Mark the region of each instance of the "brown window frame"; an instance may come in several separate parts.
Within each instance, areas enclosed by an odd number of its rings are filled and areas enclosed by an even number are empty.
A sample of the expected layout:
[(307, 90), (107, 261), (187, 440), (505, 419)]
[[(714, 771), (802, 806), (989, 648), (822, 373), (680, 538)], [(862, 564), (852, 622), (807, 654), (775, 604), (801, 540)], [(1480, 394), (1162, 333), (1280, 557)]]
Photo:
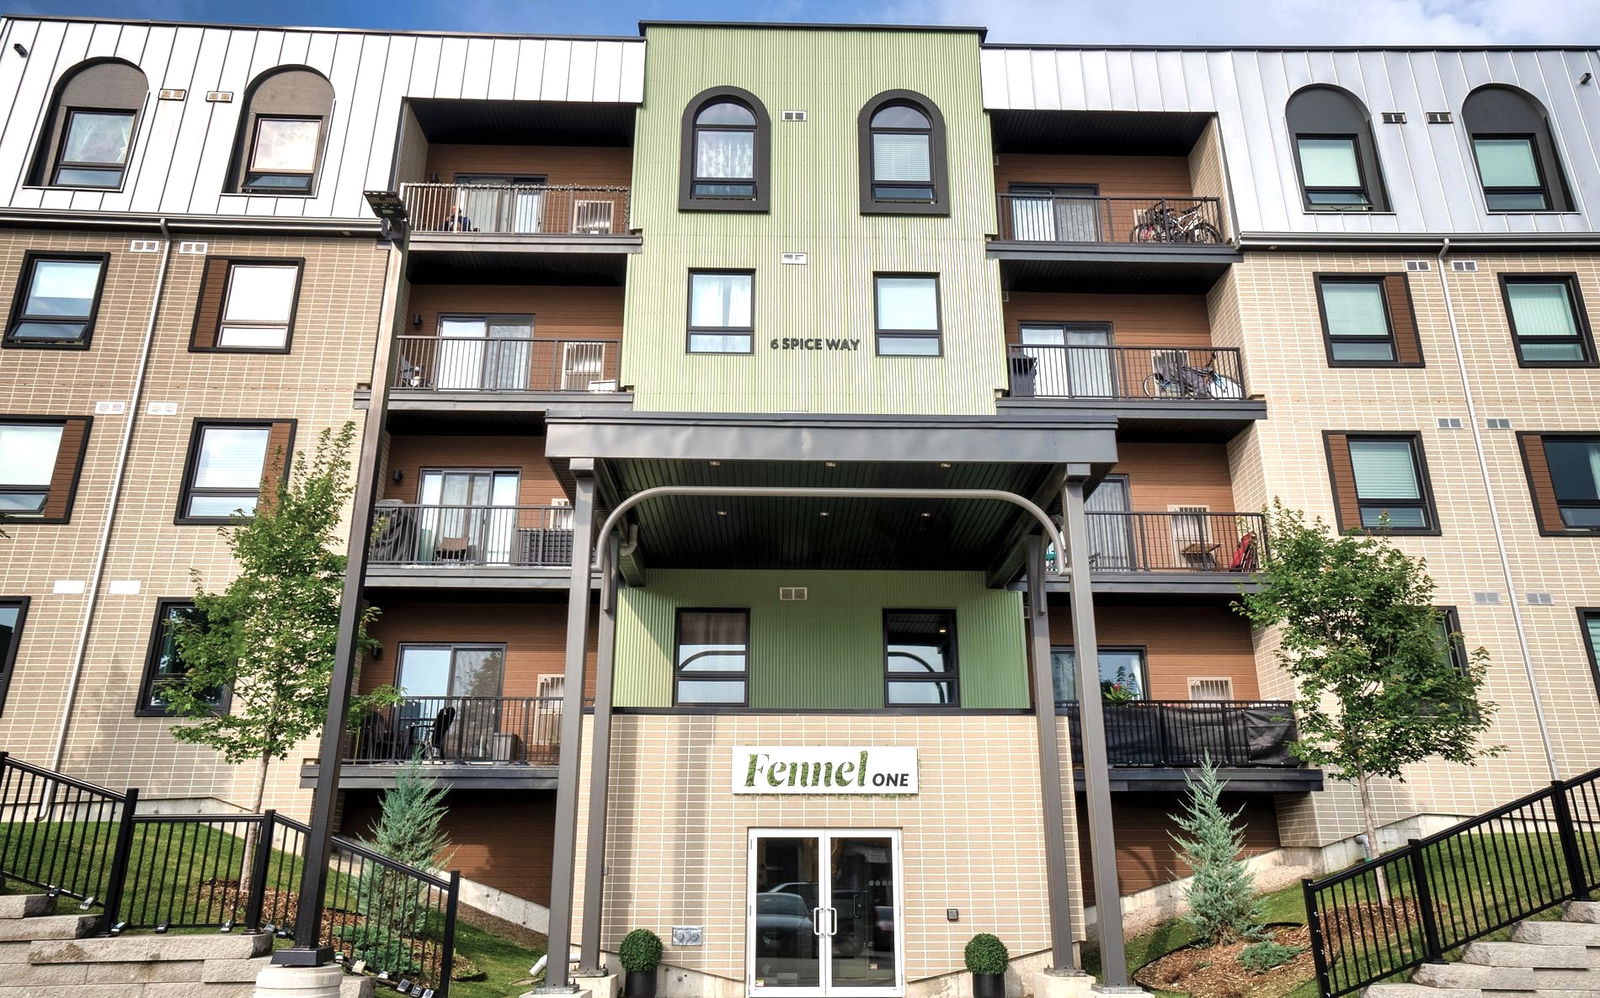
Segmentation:
[[(133, 714), (137, 717), (163, 717), (178, 716), (168, 709), (151, 705), (151, 699), (158, 685), (173, 682), (169, 679), (163, 680), (157, 673), (166, 638), (166, 624), (171, 616), (170, 610), (181, 608), (195, 609), (194, 599), (187, 597), (164, 597), (158, 599), (143, 668), (138, 696)], [(216, 715), (228, 714), (231, 703), (231, 689), (225, 686), (218, 690), (213, 708)]]
[[(1393, 432), (1358, 430), (1324, 430), (1323, 440), (1337, 522), (1341, 533), (1356, 531), (1365, 534), (1384, 532), (1396, 536), (1439, 536), (1442, 532), (1421, 433), (1414, 431)], [(1419, 499), (1401, 501), (1400, 507), (1422, 509), (1428, 522), (1426, 527), (1378, 527), (1364, 525), (1361, 516), (1362, 505), (1381, 505), (1386, 509), (1397, 508), (1394, 500), (1363, 500), (1360, 496), (1348, 444), (1352, 441), (1405, 441), (1410, 443), (1414, 471), (1418, 480)], [(1351, 469), (1350, 492), (1355, 499), (1355, 507), (1349, 508), (1343, 493), (1335, 451), (1335, 438), (1341, 439), (1344, 450), (1343, 465)]]
[[(1107, 652), (1137, 653), (1139, 657), (1139, 679), (1141, 692), (1134, 702), (1141, 702), (1153, 699), (1150, 695), (1149, 666), (1149, 655), (1148, 646), (1131, 644), (1110, 644), (1097, 646), (1096, 676), (1099, 676), (1099, 654)], [(1053, 655), (1059, 652), (1071, 652), (1074, 656), (1075, 668), (1076, 646), (1070, 642), (1065, 644), (1052, 644), (1050, 648), (1052, 656), (1052, 689), (1054, 686), (1055, 678)], [(1070, 709), (1065, 705), (1077, 702), (1073, 697), (1065, 700), (1057, 699), (1055, 705), (1059, 712), (1065, 712)], [(1105, 681), (1102, 676), (1100, 680), (1103, 699)]]
[[(65, 477), (65, 498), (57, 505), (60, 511), (56, 516), (43, 511), (38, 515), (9, 513), (8, 522), (14, 524), (39, 524), (56, 525), (69, 523), (75, 504), (77, 490), (85, 463), (93, 420), (92, 416), (48, 416), (0, 414), (0, 424), (45, 425), (58, 425), (63, 428), (62, 446), (58, 447), (51, 483), (46, 486), (46, 497), (42, 510), (49, 511), (57, 480)], [(62, 452), (68, 442), (68, 436), (75, 423), (82, 423), (82, 437), (77, 443), (77, 453), (70, 463), (70, 474), (63, 475)]]
[[(883, 702), (885, 709), (905, 709), (942, 711), (959, 709), (961, 705), (961, 681), (959, 647), (958, 610), (952, 607), (902, 607), (884, 607), (881, 614), (882, 633)], [(920, 678), (889, 670), (890, 617), (897, 614), (944, 615), (948, 620), (948, 646), (949, 668), (946, 673), (932, 674), (932, 678)], [(890, 695), (890, 689), (897, 685), (948, 685), (951, 699), (946, 703), (895, 703)]]
[[(771, 199), (771, 120), (761, 100), (748, 90), (732, 86), (719, 86), (702, 91), (686, 104), (681, 127), (678, 211), (683, 212), (699, 211), (764, 213), (769, 211)], [(754, 193), (751, 197), (700, 195), (693, 192), (698, 179), (695, 174), (695, 158), (698, 130), (696, 118), (711, 105), (732, 102), (745, 107), (755, 118), (752, 165)], [(725, 130), (710, 125), (710, 130)]]
[(30, 596), (0, 596), (0, 607), (14, 607), (17, 611), (17, 616), (8, 645), (0, 654), (0, 714), (3, 712), (21, 641), (31, 600)]
[[(269, 432), (267, 450), (263, 458), (263, 473), (257, 496), (258, 507), (271, 499), (264, 491), (270, 476), (279, 481), (286, 481), (292, 464), (294, 442), (298, 419), (243, 419), (198, 417), (193, 420), (180, 487), (174, 523), (178, 525), (227, 525), (240, 522), (240, 518), (233, 516), (191, 516), (186, 513), (190, 500), (195, 494), (194, 477), (197, 471), (205, 429), (219, 427), (248, 428), (266, 428)], [(287, 426), (285, 442), (282, 447), (282, 462), (277, 468), (273, 466), (275, 452), (272, 443), (272, 436), (279, 426)], [(238, 490), (225, 490), (231, 494)]]
[[(1553, 440), (1590, 441), (1600, 442), (1600, 430), (1591, 432), (1573, 431), (1542, 432), (1538, 431), (1519, 431), (1516, 435), (1536, 524), (1542, 537), (1594, 537), (1600, 534), (1600, 527), (1568, 527), (1560, 513), (1562, 502), (1555, 490), (1554, 478), (1549, 469), (1546, 442)], [(1537, 441), (1537, 451), (1531, 450), (1530, 441)], [(1550, 517), (1551, 509), (1555, 510), (1555, 520)]]
[[(860, 183), (860, 214), (889, 215), (931, 215), (948, 216), (950, 212), (950, 186), (946, 148), (946, 126), (941, 110), (930, 98), (918, 92), (902, 89), (880, 92), (864, 104), (858, 116), (857, 143)], [(931, 200), (878, 199), (874, 194), (875, 170), (872, 118), (882, 109), (896, 105), (909, 106), (926, 116), (930, 122), (929, 141)]]
[[(1578, 274), (1569, 272), (1546, 274), (1526, 272), (1507, 273), (1502, 271), (1498, 276), (1504, 313), (1519, 368), (1582, 368), (1599, 366), (1592, 330), (1582, 296)], [(1524, 339), (1518, 334), (1511, 302), (1510, 286), (1519, 284), (1563, 284), (1567, 291), (1568, 301), (1578, 333), (1576, 338), (1584, 356), (1577, 360), (1540, 361), (1526, 359), (1523, 352)], [(1539, 343), (1556, 341), (1560, 338), (1536, 337), (1533, 341)]]
[[(86, 350), (90, 348), (99, 311), (104, 298), (104, 291), (111, 260), (111, 253), (77, 253), (28, 250), (24, 254), (18, 273), (9, 316), (1, 346), (11, 349)], [(76, 339), (52, 341), (13, 338), (14, 329), (23, 322), (77, 322), (57, 316), (30, 315), (24, 311), (34, 281), (37, 264), (41, 262), (96, 262), (100, 268), (88, 316), (83, 321), (83, 334)]]
[[(207, 256), (203, 265), (202, 278), (188, 352), (199, 353), (285, 355), (291, 352), (304, 281), (306, 257)], [(233, 271), (236, 266), (294, 266), (297, 270), (283, 347), (229, 347), (220, 344), (228, 299), (232, 289)]]
[[(678, 608), (675, 613), (672, 667), (672, 703), (674, 707), (713, 708), (727, 708), (748, 707), (750, 699), (750, 668), (752, 644), (751, 621), (751, 607), (738, 607), (695, 606)], [(729, 672), (707, 673), (685, 673), (682, 668), (681, 653), (683, 642), (683, 620), (685, 615), (696, 613), (741, 614), (745, 619), (744, 640), (744, 671), (737, 673)], [(743, 696), (739, 702), (724, 701), (712, 702), (700, 701), (682, 702), (679, 695), (679, 684), (684, 680), (737, 681), (743, 685)]]
[[(1330, 368), (1420, 368), (1425, 366), (1409, 279), (1402, 273), (1370, 273), (1320, 272), (1313, 274), (1313, 286), (1327, 362)], [(1391, 360), (1344, 359), (1336, 356), (1335, 346), (1344, 342), (1377, 342), (1367, 338), (1336, 336), (1331, 330), (1323, 293), (1325, 284), (1377, 284), (1383, 306)], [(1394, 299), (1400, 289), (1404, 292), (1405, 314), (1397, 318)], [(1408, 353), (1414, 353), (1414, 359), (1406, 357)]]

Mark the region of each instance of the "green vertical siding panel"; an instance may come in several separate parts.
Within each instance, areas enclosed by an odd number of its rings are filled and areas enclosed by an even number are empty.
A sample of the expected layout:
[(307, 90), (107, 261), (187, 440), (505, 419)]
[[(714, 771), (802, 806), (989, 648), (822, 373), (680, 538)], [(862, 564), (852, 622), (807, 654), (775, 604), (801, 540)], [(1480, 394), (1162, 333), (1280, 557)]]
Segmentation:
[[(865, 412), (992, 414), (995, 390), (1006, 384), (998, 266), (984, 257), (984, 236), (994, 231), (994, 185), (988, 123), (981, 106), (977, 37), (973, 33), (650, 27), (645, 92), (635, 138), (633, 219), (645, 234), (644, 251), (629, 260), (622, 378), (641, 410)], [(687, 103), (705, 88), (739, 86), (761, 97), (772, 120), (771, 212), (764, 214), (678, 212), (677, 206), (682, 114)], [(937, 104), (946, 121), (951, 214), (947, 217), (862, 216), (859, 211), (857, 116), (865, 101), (888, 89), (914, 89)], [(755, 270), (755, 352), (750, 357), (688, 355), (685, 343), (687, 271), (695, 267)], [(873, 346), (872, 274), (875, 270), (940, 274), (944, 358), (877, 358)], [(786, 337), (841, 337), (861, 340), (859, 351), (774, 351), (768, 343)], [(808, 253), (807, 266), (781, 265), (778, 256), (788, 250)], [(806, 110), (805, 123), (781, 122), (785, 109)]]
[[(885, 608), (954, 608), (957, 613), (958, 661), (962, 706), (974, 708), (1018, 708), (1029, 706), (1020, 595), (984, 587), (981, 573), (842, 572), (652, 570), (648, 589), (625, 589), (619, 606), (616, 702), (620, 706), (666, 706), (671, 704), (671, 675), (676, 607), (749, 607), (751, 615), (750, 703), (753, 707), (867, 709), (883, 706), (882, 613)], [(800, 602), (778, 600), (779, 586), (806, 586), (809, 599)]]

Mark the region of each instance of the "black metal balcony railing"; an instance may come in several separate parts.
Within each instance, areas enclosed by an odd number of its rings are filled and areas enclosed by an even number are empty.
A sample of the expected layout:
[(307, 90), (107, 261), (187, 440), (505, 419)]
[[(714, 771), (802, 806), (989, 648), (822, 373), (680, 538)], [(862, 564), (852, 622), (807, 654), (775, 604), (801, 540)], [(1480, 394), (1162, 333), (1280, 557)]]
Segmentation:
[(1172, 400), (1185, 403), (1244, 399), (1245, 393), (1240, 352), (1237, 348), (1074, 346), (1023, 344), (1010, 347), (1010, 393), (1017, 398), (1084, 398)]
[(560, 724), (565, 701), (559, 697), (408, 697), (401, 704), (372, 711), (350, 733), (347, 761), (359, 763), (405, 762), (417, 757), (427, 762), (555, 765), (559, 758)]
[[(1137, 701), (1103, 703), (1109, 764), (1118, 767), (1184, 768), (1201, 766), (1208, 759), (1214, 766), (1235, 768), (1300, 768), (1304, 765), (1287, 747), (1299, 737), (1291, 703), (1284, 701)], [(1057, 709), (1069, 718), (1074, 764), (1083, 764), (1078, 701), (1058, 701)]]
[(999, 239), (1006, 241), (1058, 243), (1226, 244), (1219, 198), (1207, 197), (1175, 196), (1113, 197), (1040, 193), (999, 194)]
[(430, 391), (615, 391), (620, 344), (611, 341), (515, 339), (402, 335), (399, 339), (394, 388)]
[(550, 506), (486, 506), (405, 504), (384, 500), (375, 508), (375, 531), (368, 560), (377, 565), (544, 566), (570, 567), (572, 552), (571, 507)]
[(1095, 572), (1231, 572), (1245, 574), (1259, 569), (1265, 543), (1264, 520), (1261, 514), (1228, 512), (1180, 511), (1167, 512), (1088, 512), (1087, 529), (1091, 568)]
[(522, 235), (553, 234), (578, 235), (619, 235), (628, 233), (630, 198), (628, 187), (553, 185), (498, 185), (430, 183), (409, 183), (400, 185), (413, 232), (484, 233)]

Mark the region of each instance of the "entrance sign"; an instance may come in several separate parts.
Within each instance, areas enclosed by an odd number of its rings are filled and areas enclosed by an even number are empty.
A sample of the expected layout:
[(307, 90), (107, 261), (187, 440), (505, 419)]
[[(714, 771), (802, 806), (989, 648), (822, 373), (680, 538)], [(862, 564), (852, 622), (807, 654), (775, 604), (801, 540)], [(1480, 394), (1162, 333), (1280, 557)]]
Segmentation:
[(917, 750), (913, 747), (849, 747), (735, 746), (732, 754), (731, 789), (734, 794), (786, 795), (847, 794), (913, 795), (918, 793)]

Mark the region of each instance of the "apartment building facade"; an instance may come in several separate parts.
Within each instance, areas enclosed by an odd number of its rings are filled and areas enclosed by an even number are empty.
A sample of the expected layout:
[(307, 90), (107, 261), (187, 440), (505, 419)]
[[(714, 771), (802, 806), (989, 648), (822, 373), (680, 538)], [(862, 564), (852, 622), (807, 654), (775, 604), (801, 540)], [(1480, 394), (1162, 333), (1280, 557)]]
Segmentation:
[(448, 829), (473, 902), (542, 928), (590, 967), (634, 926), (663, 935), (675, 993), (904, 995), (951, 987), (972, 932), (995, 931), (1029, 967), (1073, 968), (1095, 896), (1144, 892), (1183, 874), (1167, 835), (1174, 796), (1202, 758), (1220, 760), (1251, 851), (1333, 863), (1352, 856), (1359, 820), (1349, 790), (1294, 760), (1292, 693), (1271, 641), (1229, 609), (1267, 544), (1259, 512), (1275, 497), (1353, 530), (1387, 516), (1399, 545), (1428, 559), (1448, 628), (1489, 651), (1499, 757), (1472, 770), (1427, 765), (1381, 791), (1388, 837), (1461, 816), (1593, 766), (1600, 614), (1600, 419), (1589, 317), (1600, 231), (1585, 207), (1600, 190), (1592, 50), (1167, 50), (985, 45), (980, 29), (645, 23), (638, 38), (578, 39), (246, 28), (14, 18), (0, 28), (0, 81), (19, 95), (0, 133), (9, 322), (0, 356), (0, 490), (10, 514), (0, 611), (12, 617), (0, 747), (82, 777), (225, 810), (248, 802), (246, 775), (170, 738), (159, 688), (177, 670), (161, 621), (230, 571), (217, 531), (323, 429), (350, 420), (380, 435), (360, 471), (373, 498), (371, 542), (353, 545), (380, 650), (360, 663), (357, 689), (400, 686), (406, 699), (356, 724), (338, 761), (309, 746), (274, 769), (268, 805), (304, 813), (314, 781), (337, 764), (343, 829), (361, 833), (400, 763), (418, 755), (450, 789)]

